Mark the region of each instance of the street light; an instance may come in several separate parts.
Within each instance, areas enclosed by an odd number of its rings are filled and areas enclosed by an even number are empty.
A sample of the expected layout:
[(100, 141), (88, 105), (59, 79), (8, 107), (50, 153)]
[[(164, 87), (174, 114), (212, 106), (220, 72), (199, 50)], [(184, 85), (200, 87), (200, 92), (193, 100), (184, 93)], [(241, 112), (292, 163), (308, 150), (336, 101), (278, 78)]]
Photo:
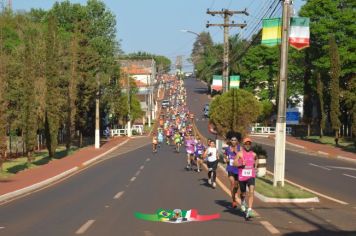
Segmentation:
[(189, 33), (199, 36), (199, 34), (195, 32), (185, 29), (181, 29), (180, 31), (182, 32)]

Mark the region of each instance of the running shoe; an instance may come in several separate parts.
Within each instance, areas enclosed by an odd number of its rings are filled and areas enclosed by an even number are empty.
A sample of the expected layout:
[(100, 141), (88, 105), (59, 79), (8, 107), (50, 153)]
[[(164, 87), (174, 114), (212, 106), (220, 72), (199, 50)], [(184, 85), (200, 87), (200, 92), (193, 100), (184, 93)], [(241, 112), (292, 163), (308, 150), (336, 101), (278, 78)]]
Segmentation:
[(208, 179), (208, 180), (209, 185), (213, 184), (212, 183), (211, 179)]
[(243, 212), (247, 211), (246, 210), (246, 203), (244, 202), (242, 202), (240, 210)]
[(236, 208), (237, 207), (237, 203), (238, 202), (234, 201), (232, 203), (232, 208)]
[(200, 172), (202, 171), (199, 169), (197, 169), (198, 174)]
[(253, 217), (253, 213), (252, 209), (248, 209), (246, 213), (246, 218), (250, 218)]
[(214, 181), (212, 184), (213, 189), (214, 188), (216, 188), (216, 183)]

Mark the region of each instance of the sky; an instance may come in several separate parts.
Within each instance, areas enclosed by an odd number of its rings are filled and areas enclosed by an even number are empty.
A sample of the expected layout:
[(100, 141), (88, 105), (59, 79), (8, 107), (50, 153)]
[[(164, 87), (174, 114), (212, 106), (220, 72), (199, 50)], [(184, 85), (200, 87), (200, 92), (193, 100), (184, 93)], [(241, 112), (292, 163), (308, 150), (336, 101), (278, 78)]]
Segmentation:
[[(228, 9), (233, 10), (243, 10), (246, 8), (250, 16), (236, 15), (230, 18), (237, 23), (247, 23), (247, 27), (242, 30), (238, 28), (230, 28), (230, 35), (240, 34), (243, 38), (250, 38), (252, 33), (261, 28), (257, 24), (259, 20), (269, 7), (275, 0), (103, 0), (107, 7), (116, 17), (117, 23), (117, 37), (120, 42), (122, 50), (126, 53), (130, 53), (139, 51), (143, 51), (168, 57), (174, 65), (177, 56), (183, 56), (184, 62), (183, 61), (185, 71), (191, 71), (192, 67), (188, 61), (196, 35), (181, 31), (184, 29), (199, 33), (203, 31), (210, 32), (214, 42), (218, 43), (223, 41), (223, 29), (219, 27), (212, 27), (206, 28), (207, 20), (211, 23), (223, 23), (223, 19), (220, 15), (212, 16), (206, 14), (207, 9), (214, 10)], [(12, 0), (13, 11), (17, 10), (26, 11), (32, 8), (37, 8), (50, 9), (56, 0)], [(302, 0), (294, 0), (294, 6), (296, 13), (305, 2)], [(69, 2), (85, 4), (87, 0), (72, 0)], [(281, 15), (281, 7), (278, 7), (276, 13)]]

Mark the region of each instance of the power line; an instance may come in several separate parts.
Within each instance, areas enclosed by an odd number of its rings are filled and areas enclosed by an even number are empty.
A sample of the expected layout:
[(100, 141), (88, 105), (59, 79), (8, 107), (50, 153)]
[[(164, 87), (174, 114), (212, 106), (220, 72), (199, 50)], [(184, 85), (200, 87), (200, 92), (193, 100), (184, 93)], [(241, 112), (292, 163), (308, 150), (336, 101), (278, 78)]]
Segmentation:
[(234, 15), (235, 14), (243, 14), (247, 15), (249, 14), (245, 11), (247, 10), (239, 11), (233, 11), (226, 9), (221, 10), (223, 11), (210, 11), (208, 8), (207, 13), (213, 16), (218, 15), (223, 15), (224, 17), (224, 23), (222, 24), (210, 24), (209, 21), (205, 27), (218, 26), (224, 27), (224, 52), (223, 59), (224, 57), (223, 68), (223, 92), (227, 92), (228, 91), (229, 83), (229, 69), (228, 65), (229, 59), (229, 28), (232, 27), (238, 27), (243, 28), (247, 25), (245, 24), (236, 24), (233, 20), (231, 24), (230, 21), (230, 17)]

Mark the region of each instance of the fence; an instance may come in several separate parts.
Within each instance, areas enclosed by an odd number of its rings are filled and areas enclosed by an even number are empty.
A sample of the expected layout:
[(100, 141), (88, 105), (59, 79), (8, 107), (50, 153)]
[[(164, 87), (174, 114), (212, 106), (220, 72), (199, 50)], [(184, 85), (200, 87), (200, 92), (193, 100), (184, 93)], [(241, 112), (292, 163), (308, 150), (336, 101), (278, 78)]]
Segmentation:
[[(116, 136), (128, 135), (127, 134), (127, 128), (123, 128), (125, 129), (111, 129), (110, 132), (111, 137)], [(143, 125), (133, 125), (131, 129), (132, 133), (134, 131), (138, 134), (143, 135), (143, 131), (144, 131)]]
[[(251, 134), (262, 134), (260, 135), (267, 134), (275, 134), (276, 130), (275, 127), (261, 127), (253, 126), (255, 127), (251, 127)], [(287, 135), (291, 135), (292, 133), (292, 128), (290, 127), (286, 127), (286, 133)]]

